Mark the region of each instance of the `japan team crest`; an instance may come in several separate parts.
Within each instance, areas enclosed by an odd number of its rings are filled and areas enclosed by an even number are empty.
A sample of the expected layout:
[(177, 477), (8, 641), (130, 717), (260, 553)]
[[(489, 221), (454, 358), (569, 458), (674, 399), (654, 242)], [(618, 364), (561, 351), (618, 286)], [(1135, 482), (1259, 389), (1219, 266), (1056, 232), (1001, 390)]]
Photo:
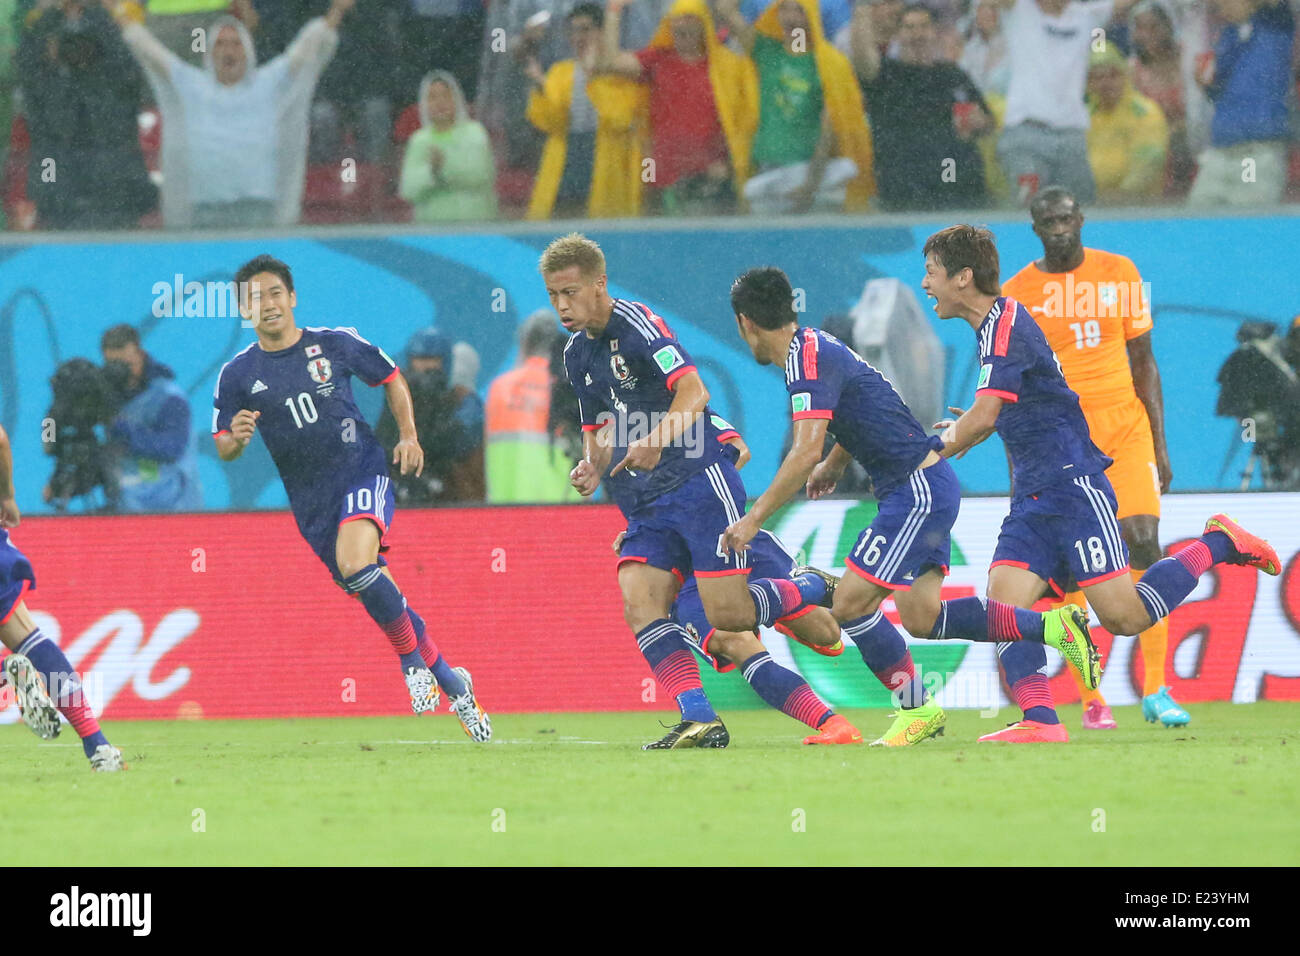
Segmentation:
[(630, 372), (626, 361), (621, 354), (616, 353), (611, 356), (610, 363), (612, 372), (614, 376), (618, 381), (623, 382), (629, 378)]
[(332, 376), (332, 369), (330, 361), (326, 358), (320, 357), (314, 359), (307, 364), (309, 374), (313, 381), (322, 384), (329, 382)]

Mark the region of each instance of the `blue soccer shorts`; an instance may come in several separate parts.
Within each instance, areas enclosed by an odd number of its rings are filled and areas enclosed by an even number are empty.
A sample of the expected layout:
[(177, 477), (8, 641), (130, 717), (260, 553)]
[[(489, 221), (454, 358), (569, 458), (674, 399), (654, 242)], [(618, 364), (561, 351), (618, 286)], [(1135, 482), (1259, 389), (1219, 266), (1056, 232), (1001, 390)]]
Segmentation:
[[(695, 579), (690, 577), (683, 584), (673, 605), (673, 619), (685, 629), (692, 648), (718, 671), (724, 673), (733, 669), (737, 663), (714, 654), (709, 649), (709, 642), (715, 630), (707, 619)], [(763, 529), (753, 540), (748, 554), (753, 572), (763, 578), (789, 578), (796, 563), (775, 535)], [(814, 607), (810, 604), (776, 621), (778, 629), (783, 630), (790, 621), (812, 611)]]
[(916, 578), (932, 567), (938, 567), (945, 576), (948, 572), (951, 558), (951, 531), (960, 507), (960, 486), (954, 471), (945, 458), (928, 467), (917, 469), (880, 501), (877, 514), (871, 523), (860, 535), (845, 561), (849, 569), (870, 582), (892, 590), (909, 590)]
[(27, 591), (35, 588), (34, 571), (27, 557), (12, 544), (6, 532), (0, 531), (0, 572), (0, 624), (7, 622)]
[(644, 504), (629, 515), (628, 526), (618, 563), (640, 562), (675, 573), (682, 579), (692, 576), (709, 577), (750, 573), (749, 552), (741, 551), (723, 555), (721, 545), (725, 529), (744, 515), (746, 493), (738, 472), (729, 461), (720, 460), (687, 479), (684, 483)]
[[(395, 515), (395, 494), (388, 475), (370, 475), (342, 482), (318, 497), (300, 495), (301, 504), (294, 503), (293, 512), (302, 536), (340, 585), (343, 577), (336, 563), (336, 545), (340, 526), (351, 521), (368, 519), (376, 525), (380, 533), (380, 551), (387, 550), (386, 538)], [(387, 563), (381, 552), (377, 564), (383, 566)]]
[(1129, 572), (1128, 553), (1116, 514), (1116, 497), (1110, 482), (1103, 472), (1062, 482), (1038, 493), (1013, 499), (1009, 513), (1002, 525), (991, 566), (1008, 565), (1028, 570), (1044, 580), (1057, 596), (1063, 596), (1074, 589), (1099, 583)]

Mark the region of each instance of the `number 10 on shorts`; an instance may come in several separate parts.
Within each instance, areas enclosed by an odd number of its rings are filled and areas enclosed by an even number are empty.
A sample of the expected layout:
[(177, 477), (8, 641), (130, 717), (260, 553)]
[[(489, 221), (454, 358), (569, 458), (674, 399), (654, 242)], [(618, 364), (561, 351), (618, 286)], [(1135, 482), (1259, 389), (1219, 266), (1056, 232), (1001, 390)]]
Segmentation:
[[(370, 512), (374, 505), (371, 489), (363, 487), (347, 494), (346, 505), (348, 514), (359, 512)], [(354, 510), (354, 499), (356, 506)]]
[(1090, 566), (1093, 571), (1101, 571), (1105, 569), (1106, 557), (1102, 541), (1099, 537), (1094, 536), (1087, 539), (1087, 548), (1085, 553), (1085, 544), (1083, 540), (1076, 540), (1074, 545), (1079, 554), (1082, 567), (1086, 569)]

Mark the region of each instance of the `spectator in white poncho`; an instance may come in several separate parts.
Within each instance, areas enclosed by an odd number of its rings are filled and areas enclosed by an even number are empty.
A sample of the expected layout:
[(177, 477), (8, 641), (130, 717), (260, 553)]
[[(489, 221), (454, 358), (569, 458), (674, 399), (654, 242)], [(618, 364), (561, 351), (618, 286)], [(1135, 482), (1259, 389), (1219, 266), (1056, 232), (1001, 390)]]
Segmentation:
[(163, 118), (162, 174), (162, 214), (168, 228), (251, 227), (292, 224), (298, 220), (304, 183), (309, 110), (316, 83), (338, 45), (337, 26), (356, 0), (334, 0), (327, 15), (308, 22), (284, 53), (259, 66), (247, 28), (236, 18), (223, 15), (209, 28), (203, 69), (187, 64), (164, 47), (143, 25), (121, 16), (123, 39), (143, 67), (157, 99)]

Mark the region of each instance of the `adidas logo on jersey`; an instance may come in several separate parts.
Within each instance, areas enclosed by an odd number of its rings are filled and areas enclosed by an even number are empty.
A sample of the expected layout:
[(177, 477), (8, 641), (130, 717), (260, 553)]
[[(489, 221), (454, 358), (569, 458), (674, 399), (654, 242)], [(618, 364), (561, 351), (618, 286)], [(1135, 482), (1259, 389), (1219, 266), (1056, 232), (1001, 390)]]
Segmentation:
[(250, 389), (250, 394), (266, 390), (269, 388), (258, 378)]

